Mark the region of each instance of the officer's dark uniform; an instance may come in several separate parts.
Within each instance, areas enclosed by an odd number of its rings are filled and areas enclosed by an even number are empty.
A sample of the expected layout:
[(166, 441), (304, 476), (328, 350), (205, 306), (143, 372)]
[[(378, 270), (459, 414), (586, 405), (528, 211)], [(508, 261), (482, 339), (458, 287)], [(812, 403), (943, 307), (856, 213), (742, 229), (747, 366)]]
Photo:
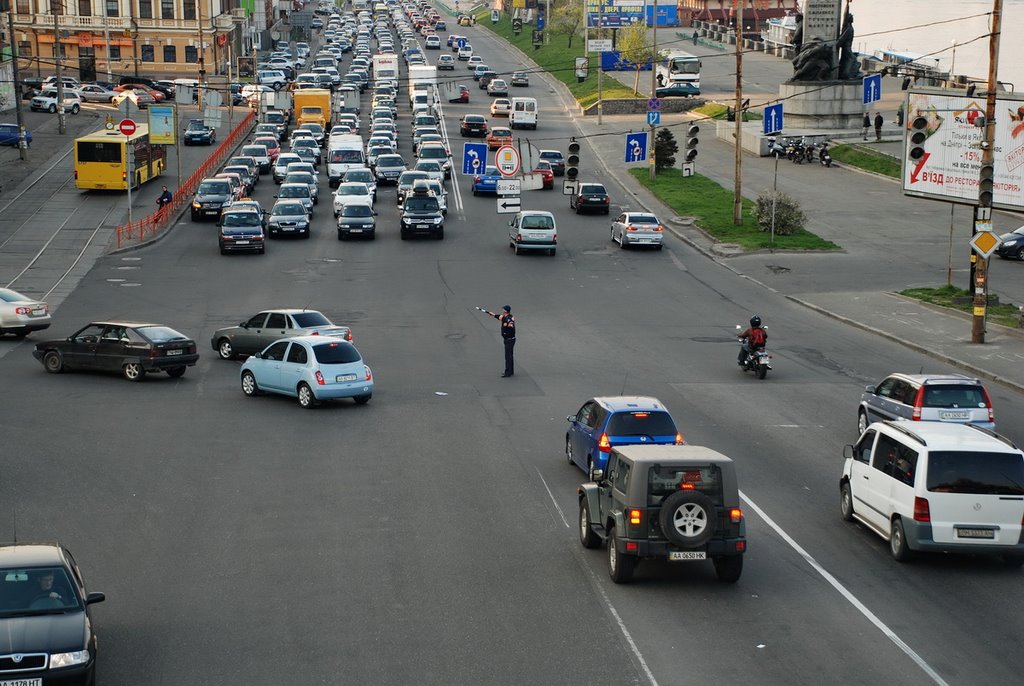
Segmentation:
[(509, 305), (504, 305), (502, 314), (494, 315), (499, 321), (501, 334), (503, 339), (505, 358), (505, 370), (501, 377), (511, 377), (514, 373), (514, 364), (513, 353), (516, 340), (516, 324)]

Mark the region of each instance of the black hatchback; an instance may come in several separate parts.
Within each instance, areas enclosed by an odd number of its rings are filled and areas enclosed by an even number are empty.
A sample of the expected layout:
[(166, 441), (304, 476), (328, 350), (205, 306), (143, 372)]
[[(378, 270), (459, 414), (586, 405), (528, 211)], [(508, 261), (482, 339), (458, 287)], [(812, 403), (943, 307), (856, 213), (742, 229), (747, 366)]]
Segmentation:
[(580, 183), (576, 193), (570, 196), (570, 208), (575, 210), (576, 214), (590, 211), (602, 213), (608, 215), (610, 211), (610, 197), (602, 183)]
[(91, 322), (65, 339), (45, 341), (36, 344), (33, 355), (49, 373), (59, 373), (66, 370), (120, 371), (128, 381), (141, 381), (147, 372), (165, 371), (170, 377), (181, 377), (188, 366), (194, 366), (199, 358), (195, 341), (169, 327), (158, 324), (122, 321)]
[(470, 114), (463, 117), (460, 123), (460, 133), (464, 136), (486, 136), (488, 129), (486, 118), (481, 115), (474, 115)]

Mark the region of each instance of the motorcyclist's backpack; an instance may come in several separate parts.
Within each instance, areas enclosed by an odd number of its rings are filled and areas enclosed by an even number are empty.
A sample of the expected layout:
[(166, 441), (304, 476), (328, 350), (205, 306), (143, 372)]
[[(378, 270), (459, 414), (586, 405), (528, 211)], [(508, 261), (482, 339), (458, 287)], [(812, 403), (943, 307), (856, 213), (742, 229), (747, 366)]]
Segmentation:
[(766, 333), (763, 328), (758, 327), (750, 329), (749, 342), (750, 347), (754, 349), (763, 348), (766, 343)]

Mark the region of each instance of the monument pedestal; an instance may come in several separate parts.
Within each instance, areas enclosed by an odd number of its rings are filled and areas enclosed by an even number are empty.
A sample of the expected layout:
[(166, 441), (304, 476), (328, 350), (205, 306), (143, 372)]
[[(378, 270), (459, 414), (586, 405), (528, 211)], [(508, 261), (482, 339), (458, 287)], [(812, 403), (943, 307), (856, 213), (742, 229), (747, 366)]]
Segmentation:
[(799, 128), (818, 129), (854, 129), (862, 127), (864, 113), (862, 80), (852, 81), (806, 81), (786, 82), (780, 85), (780, 98), (784, 99), (785, 129)]

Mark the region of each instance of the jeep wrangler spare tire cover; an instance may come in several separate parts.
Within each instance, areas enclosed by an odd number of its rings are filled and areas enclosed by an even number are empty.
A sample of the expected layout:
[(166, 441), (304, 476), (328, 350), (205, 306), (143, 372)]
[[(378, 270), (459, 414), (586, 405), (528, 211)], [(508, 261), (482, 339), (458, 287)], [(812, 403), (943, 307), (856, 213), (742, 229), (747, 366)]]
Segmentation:
[(666, 497), (662, 504), (659, 516), (659, 522), (663, 533), (670, 542), (683, 548), (696, 548), (706, 543), (712, 536), (716, 527), (717, 515), (715, 506), (708, 497), (699, 492), (680, 490)]

